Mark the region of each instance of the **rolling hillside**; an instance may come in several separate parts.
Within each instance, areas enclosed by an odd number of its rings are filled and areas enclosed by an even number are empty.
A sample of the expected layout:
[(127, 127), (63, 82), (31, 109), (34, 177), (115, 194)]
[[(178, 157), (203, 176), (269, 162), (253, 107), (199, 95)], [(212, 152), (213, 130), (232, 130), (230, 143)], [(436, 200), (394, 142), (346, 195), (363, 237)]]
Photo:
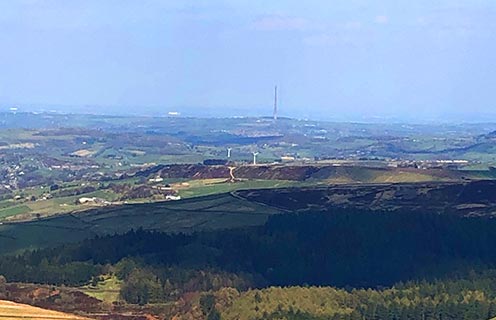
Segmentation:
[(181, 232), (187, 233), (204, 230), (226, 229), (264, 224), (269, 215), (281, 213), (282, 211), (272, 207), (247, 200), (227, 193), (175, 201), (127, 205), (95, 209), (77, 213), (60, 215), (48, 218), (19, 223), (5, 223), (0, 226), (0, 253), (7, 253), (29, 248), (39, 248), (69, 242), (74, 242), (100, 235), (119, 233), (124, 233), (132, 229), (136, 230), (140, 228), (174, 233)]
[(449, 213), (464, 216), (494, 216), (496, 205), (496, 183), (493, 179), (469, 182), (439, 182), (364, 184), (334, 185), (315, 187), (251, 189), (198, 197), (175, 201), (136, 204), (110, 207), (105, 207), (18, 223), (5, 223), (0, 225), (0, 254), (16, 252), (20, 250), (40, 248), (70, 242), (76, 242), (84, 239), (142, 229), (173, 233), (185, 233), (263, 225), (269, 216), (289, 212), (325, 211), (329, 208), (343, 207), (368, 208), (376, 210), (395, 210), (400, 208), (424, 212)]

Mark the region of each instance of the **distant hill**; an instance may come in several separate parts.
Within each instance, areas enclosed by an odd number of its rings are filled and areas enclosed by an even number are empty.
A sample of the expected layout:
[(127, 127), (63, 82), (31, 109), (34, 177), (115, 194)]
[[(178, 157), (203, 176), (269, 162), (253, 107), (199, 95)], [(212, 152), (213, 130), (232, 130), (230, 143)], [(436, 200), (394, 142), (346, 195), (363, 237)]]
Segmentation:
[[(307, 164), (301, 165), (259, 165), (255, 166), (237, 165), (233, 172), (236, 178), (245, 179), (280, 180), (304, 181), (311, 180), (320, 180), (332, 183), (382, 183), (405, 182), (438, 181), (451, 181), (467, 179), (489, 179), (496, 178), (496, 173), (490, 171), (435, 169), (431, 169), (370, 167), (347, 165), (338, 166), (334, 165)], [(147, 177), (153, 174), (166, 179), (197, 179), (230, 178), (230, 171), (228, 166), (220, 165), (216, 166), (197, 164), (178, 164), (174, 165), (158, 165), (124, 175), (120, 178), (124, 179), (133, 176)]]

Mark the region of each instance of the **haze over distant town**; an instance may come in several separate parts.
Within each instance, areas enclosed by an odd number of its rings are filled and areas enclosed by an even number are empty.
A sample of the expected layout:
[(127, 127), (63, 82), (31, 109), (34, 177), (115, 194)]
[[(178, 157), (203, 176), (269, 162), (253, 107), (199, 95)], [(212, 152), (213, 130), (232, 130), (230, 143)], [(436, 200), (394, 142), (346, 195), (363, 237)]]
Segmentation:
[(27, 111), (84, 112), (161, 115), (173, 110), (187, 116), (215, 116), (270, 115), (274, 84), (280, 87), (280, 115), (302, 118), (355, 121), (496, 121), (494, 84), (495, 78), (496, 3), (490, 0), (386, 1), (246, 1), (51, 1), (0, 1), (0, 42), (2, 46), (0, 53), (0, 109), (5, 110), (14, 107)]

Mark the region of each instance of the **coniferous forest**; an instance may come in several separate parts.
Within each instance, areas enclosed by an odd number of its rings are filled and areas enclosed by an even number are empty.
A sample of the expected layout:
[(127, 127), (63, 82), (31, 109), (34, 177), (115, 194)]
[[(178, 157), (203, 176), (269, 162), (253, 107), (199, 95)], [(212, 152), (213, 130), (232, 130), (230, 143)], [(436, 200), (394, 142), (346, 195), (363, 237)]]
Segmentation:
[(336, 209), (325, 212), (276, 215), (269, 218), (265, 225), (231, 230), (208, 231), (191, 234), (168, 234), (150, 231), (136, 230), (124, 234), (100, 237), (54, 248), (42, 249), (4, 257), (0, 261), (0, 273), (9, 281), (75, 286), (98, 280), (99, 275), (111, 273), (124, 282), (119, 293), (126, 302), (140, 305), (178, 300), (185, 292), (198, 291), (207, 292), (212, 301), (203, 300), (205, 315), (209, 320), (222, 316), (227, 319), (486, 319), (496, 316), (496, 225), (495, 220), (403, 211), (386, 212), (352, 209)]

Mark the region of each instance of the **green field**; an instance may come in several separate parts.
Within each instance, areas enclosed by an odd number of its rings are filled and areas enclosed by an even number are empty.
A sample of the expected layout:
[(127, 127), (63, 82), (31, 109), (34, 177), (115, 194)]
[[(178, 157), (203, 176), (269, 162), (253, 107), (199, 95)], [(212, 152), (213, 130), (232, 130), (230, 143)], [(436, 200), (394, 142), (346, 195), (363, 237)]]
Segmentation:
[(29, 206), (25, 205), (15, 205), (13, 206), (8, 207), (1, 209), (0, 210), (0, 219), (21, 214), (23, 214), (31, 212), (32, 210)]
[(224, 179), (210, 179), (206, 180), (194, 180), (186, 181), (189, 185), (187, 189), (179, 189), (179, 195), (183, 198), (189, 198), (208, 195), (231, 192), (231, 191), (247, 189), (273, 188), (277, 188), (308, 185), (310, 183), (286, 180), (247, 180), (234, 183), (226, 183)]
[(120, 300), (119, 296), (119, 292), (123, 281), (117, 279), (115, 276), (110, 276), (103, 280), (104, 281), (99, 281), (96, 286), (88, 285), (78, 288), (82, 290), (81, 291), (90, 296), (98, 299), (105, 302), (111, 303)]

